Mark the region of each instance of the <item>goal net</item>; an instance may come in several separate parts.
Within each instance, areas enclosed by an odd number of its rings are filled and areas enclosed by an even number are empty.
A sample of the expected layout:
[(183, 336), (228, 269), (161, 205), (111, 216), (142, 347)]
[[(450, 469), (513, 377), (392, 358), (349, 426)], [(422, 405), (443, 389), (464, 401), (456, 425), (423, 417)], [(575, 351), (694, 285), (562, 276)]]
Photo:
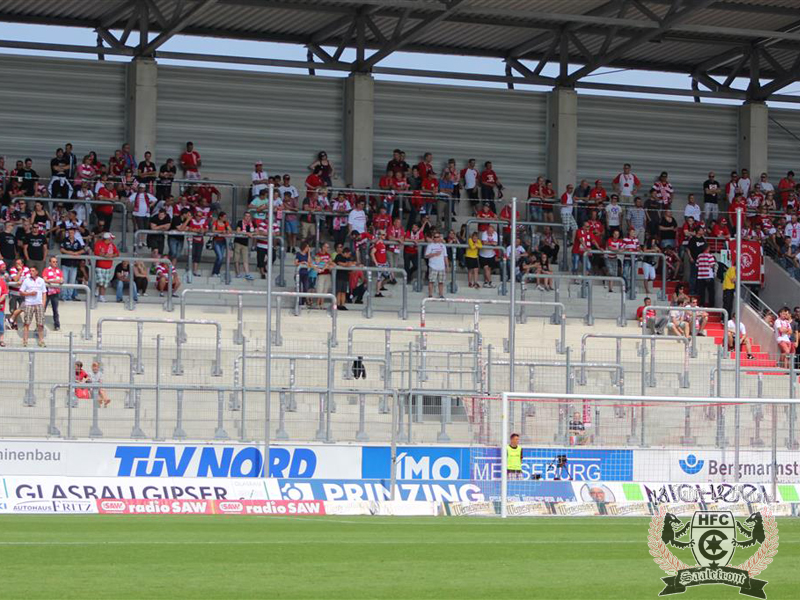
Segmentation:
[(681, 398), (530, 393), (506, 393), (499, 397), (487, 396), (473, 398), (468, 405), (473, 442), (470, 451), (470, 476), (487, 500), (499, 501), (502, 516), (509, 514), (509, 505), (550, 503), (550, 514), (570, 514), (551, 510), (553, 504), (584, 503), (607, 504), (650, 503), (800, 502), (800, 453), (798, 449), (796, 404), (785, 399)]

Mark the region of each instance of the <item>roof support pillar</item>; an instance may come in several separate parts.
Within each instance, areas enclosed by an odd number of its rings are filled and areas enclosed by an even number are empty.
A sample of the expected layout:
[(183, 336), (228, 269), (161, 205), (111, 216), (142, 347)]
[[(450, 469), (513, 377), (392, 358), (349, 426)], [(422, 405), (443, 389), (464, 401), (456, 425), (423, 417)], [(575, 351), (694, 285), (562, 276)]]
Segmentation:
[(356, 73), (351, 74), (345, 81), (344, 160), (346, 183), (351, 183), (355, 188), (360, 189), (372, 186), (373, 176), (374, 97), (374, 78), (368, 73)]
[(157, 65), (154, 59), (147, 58), (136, 58), (127, 64), (126, 123), (126, 139), (131, 144), (134, 155), (138, 160), (142, 160), (146, 151), (151, 151), (155, 156), (157, 121)]
[(557, 86), (548, 96), (548, 128), (547, 132), (548, 166), (548, 175), (553, 182), (558, 197), (563, 193), (567, 184), (575, 184), (577, 173), (577, 95), (576, 90)]
[(739, 107), (738, 163), (740, 168), (748, 168), (753, 181), (757, 181), (761, 173), (768, 172), (768, 142), (769, 114), (767, 105), (762, 102), (748, 102)]

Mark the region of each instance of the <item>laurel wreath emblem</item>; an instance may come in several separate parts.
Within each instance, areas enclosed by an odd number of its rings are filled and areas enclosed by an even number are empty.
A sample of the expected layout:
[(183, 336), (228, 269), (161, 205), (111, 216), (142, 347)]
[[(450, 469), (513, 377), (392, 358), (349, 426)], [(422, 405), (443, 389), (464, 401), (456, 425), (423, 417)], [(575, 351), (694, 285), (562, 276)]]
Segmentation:
[[(665, 516), (668, 508), (662, 504), (651, 520), (648, 537), (649, 552), (658, 566), (669, 575), (675, 575), (678, 571), (691, 568), (672, 553), (661, 539), (661, 533)], [(765, 540), (760, 546), (759, 550), (744, 563), (733, 568), (740, 570), (747, 571), (750, 577), (755, 577), (767, 568), (778, 550), (779, 540), (777, 525), (773, 513), (767, 508), (762, 508), (761, 512), (765, 531)]]
[(664, 520), (667, 510), (666, 506), (662, 504), (658, 506), (658, 511), (652, 518), (649, 530), (648, 541), (648, 546), (656, 564), (669, 575), (675, 575), (679, 569), (680, 571), (691, 567), (673, 555), (661, 539), (661, 534)]
[(753, 577), (764, 571), (771, 562), (778, 550), (779, 540), (777, 525), (773, 514), (767, 507), (761, 510), (765, 532), (765, 540), (761, 545), (758, 551), (744, 563), (734, 568), (747, 571), (751, 577)]

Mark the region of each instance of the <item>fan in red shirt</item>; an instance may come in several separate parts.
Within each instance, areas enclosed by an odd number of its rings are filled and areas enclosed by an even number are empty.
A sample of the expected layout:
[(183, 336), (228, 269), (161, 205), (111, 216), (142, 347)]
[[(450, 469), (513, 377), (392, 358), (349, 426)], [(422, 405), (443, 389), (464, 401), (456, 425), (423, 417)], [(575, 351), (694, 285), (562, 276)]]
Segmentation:
[(425, 192), (431, 195), (435, 195), (438, 191), (439, 183), (438, 179), (434, 176), (431, 176), (422, 180), (421, 189)]
[(435, 178), (435, 170), (432, 163), (433, 159), (432, 153), (426, 152), (423, 156), (423, 160), (417, 166), (420, 178), (423, 180), (430, 178)]
[(378, 186), (380, 190), (393, 190), (394, 171), (390, 170), (387, 170), (386, 174), (379, 179), (379, 182)]
[[(476, 218), (479, 219), (496, 220), (497, 216), (495, 212), (490, 208), (490, 202), (484, 202), (482, 206), (476, 213)], [(478, 231), (482, 232), (487, 230), (491, 222), (485, 223), (478, 223)]]
[[(512, 218), (512, 205), (507, 203), (501, 210), (498, 218), (504, 221), (509, 225), (504, 225), (502, 228), (502, 233), (505, 235), (510, 235), (510, 225)], [(523, 226), (517, 225), (518, 236), (520, 231), (525, 229)], [(516, 219), (519, 224), (520, 218), (519, 211), (517, 211)]]
[(394, 177), (391, 183), (391, 187), (396, 191), (401, 192), (405, 192), (409, 190), (409, 184), (404, 173), (400, 171), (396, 171), (394, 174)]
[(194, 184), (190, 184), (185, 188), (181, 197), (183, 203), (193, 208), (196, 205), (200, 202), (201, 198), (200, 194), (198, 192), (198, 188)]
[(499, 191), (503, 190), (498, 177), (494, 170), (491, 161), (485, 161), (484, 168), (480, 175), (481, 189), (482, 198), (488, 202), (493, 211), (497, 211), (494, 202), (496, 196), (495, 190)]
[(591, 210), (590, 217), (587, 222), (590, 224), (590, 229), (597, 239), (603, 239), (605, 235), (605, 228), (603, 223), (598, 218), (596, 210)]
[(54, 325), (55, 331), (60, 331), (59, 300), (60, 285), (64, 283), (63, 273), (58, 266), (58, 259), (52, 256), (49, 260), (49, 265), (42, 271), (42, 277), (47, 285), (47, 297), (46, 295), (44, 310), (47, 310), (48, 305), (52, 306)]
[(588, 196), (590, 201), (590, 206), (598, 209), (602, 207), (604, 203), (607, 199), (607, 191), (603, 188), (602, 183), (600, 179), (595, 181), (595, 186), (590, 192)]
[(220, 199), (221, 201), (221, 195), (219, 189), (206, 181), (208, 180), (203, 180), (197, 189), (197, 193), (204, 203), (206, 205), (212, 207), (212, 209), (218, 210)]
[[(106, 205), (96, 205), (95, 210), (99, 217), (103, 219), (105, 223), (104, 231), (109, 231), (113, 217), (114, 205), (110, 204)], [(99, 189), (96, 195), (97, 200), (102, 200), (109, 201), (118, 199), (118, 196), (112, 182), (105, 182), (105, 186)]]
[(199, 168), (202, 164), (200, 154), (195, 150), (192, 142), (186, 142), (186, 150), (180, 157), (180, 162), (185, 180), (186, 179), (200, 179)]
[(787, 176), (781, 179), (779, 182), (777, 191), (782, 206), (785, 206), (790, 196), (795, 191), (795, 182), (794, 177), (795, 175), (793, 171), (788, 171)]
[(376, 231), (386, 231), (391, 223), (391, 217), (388, 213), (386, 207), (382, 206), (379, 210), (379, 213), (373, 217), (373, 226)]
[(721, 238), (730, 239), (731, 235), (731, 232), (728, 226), (728, 222), (727, 218), (723, 217), (718, 221), (714, 224), (711, 230), (711, 236), (715, 238)]
[(744, 196), (739, 193), (737, 193), (732, 201), (729, 206), (729, 213), (731, 222), (734, 223), (736, 222), (736, 212), (737, 208), (741, 208), (743, 212), (743, 215), (746, 214), (747, 206), (747, 202)]
[[(0, 324), (4, 325), (5, 323), (6, 302), (8, 297), (9, 290), (6, 281), (2, 278), (0, 278)], [(0, 347), (5, 347), (4, 334), (4, 326), (0, 330)]]
[(578, 274), (581, 261), (587, 251), (600, 248), (599, 242), (591, 230), (591, 224), (587, 220), (583, 227), (577, 230), (574, 237), (572, 251), (572, 272), (575, 276)]

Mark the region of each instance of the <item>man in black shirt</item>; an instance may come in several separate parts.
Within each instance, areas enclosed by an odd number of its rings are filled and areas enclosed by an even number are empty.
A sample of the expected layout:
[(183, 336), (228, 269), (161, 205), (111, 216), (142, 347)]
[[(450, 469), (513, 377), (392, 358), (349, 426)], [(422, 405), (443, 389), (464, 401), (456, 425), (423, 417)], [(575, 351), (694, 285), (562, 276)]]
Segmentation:
[(32, 234), (28, 236), (23, 248), (23, 254), (27, 266), (31, 268), (35, 266), (38, 272), (43, 272), (47, 258), (48, 250), (48, 246), (47, 237), (44, 233), (43, 227), (39, 226)]
[(14, 263), (17, 254), (16, 249), (16, 237), (14, 233), (14, 224), (11, 222), (6, 222), (4, 230), (0, 235), (0, 254), (3, 260), (10, 265)]
[[(166, 211), (166, 208), (162, 205), (156, 214), (150, 218), (149, 223), (150, 230), (159, 230), (166, 231), (170, 229), (172, 221)], [(165, 235), (153, 234), (147, 235), (147, 244), (149, 249), (158, 249), (159, 255), (163, 255), (164, 247)]]
[(35, 195), (36, 184), (39, 177), (37, 172), (32, 168), (32, 159), (26, 157), (23, 168), (18, 175), (22, 178), (21, 186), (27, 196), (31, 197)]
[[(338, 310), (349, 310), (345, 307), (349, 290), (349, 278), (350, 270), (337, 270), (336, 275), (335, 289), (337, 300)], [(340, 253), (336, 255), (334, 262), (336, 265), (346, 267), (355, 266), (356, 262), (353, 257), (349, 246), (345, 246)]]
[[(67, 237), (60, 247), (62, 254), (74, 255), (76, 257), (86, 253), (85, 245), (77, 236), (78, 230), (75, 228), (67, 229)], [(77, 278), (79, 258), (62, 258), (61, 266), (64, 277), (64, 283), (73, 284), (77, 282)], [(77, 300), (77, 290), (71, 289), (67, 289), (60, 292), (62, 301)]]
[(77, 163), (77, 159), (73, 151), (73, 147), (71, 143), (67, 143), (65, 146), (63, 158), (67, 166), (65, 173), (69, 181), (73, 181), (76, 173)]
[(646, 227), (652, 237), (657, 237), (659, 234), (659, 230), (661, 219), (661, 211), (662, 205), (659, 199), (658, 199), (655, 191), (651, 191), (651, 196), (645, 201), (644, 206), (647, 217), (647, 222)]
[(15, 237), (17, 249), (17, 256), (24, 258), (24, 247), (27, 242), (28, 237), (31, 235), (31, 228), (30, 221), (26, 220), (22, 222), (22, 227), (18, 227), (15, 233)]
[(174, 162), (174, 159), (169, 158), (164, 165), (161, 166), (159, 171), (156, 188), (156, 195), (157, 199), (162, 200), (171, 195), (172, 183), (176, 175), (177, 169)]
[(144, 160), (139, 163), (138, 168), (138, 181), (145, 184), (149, 193), (153, 192), (152, 186), (156, 180), (156, 168), (154, 162), (152, 162), (152, 155), (150, 151), (144, 153)]
[(68, 165), (67, 161), (64, 157), (64, 151), (61, 147), (56, 150), (56, 155), (50, 162), (51, 174), (51, 178), (62, 177), (67, 177), (68, 173)]
[(687, 248), (691, 265), (690, 274), (690, 295), (696, 295), (697, 289), (697, 269), (696, 262), (697, 258), (704, 250), (709, 245), (704, 237), (705, 231), (703, 227), (699, 227), (695, 233), (688, 241)]
[(723, 195), (724, 189), (715, 178), (715, 172), (709, 172), (708, 179), (703, 183), (704, 195), (704, 202), (705, 222), (710, 223), (713, 219), (718, 219), (719, 213), (718, 206), (719, 202)]

